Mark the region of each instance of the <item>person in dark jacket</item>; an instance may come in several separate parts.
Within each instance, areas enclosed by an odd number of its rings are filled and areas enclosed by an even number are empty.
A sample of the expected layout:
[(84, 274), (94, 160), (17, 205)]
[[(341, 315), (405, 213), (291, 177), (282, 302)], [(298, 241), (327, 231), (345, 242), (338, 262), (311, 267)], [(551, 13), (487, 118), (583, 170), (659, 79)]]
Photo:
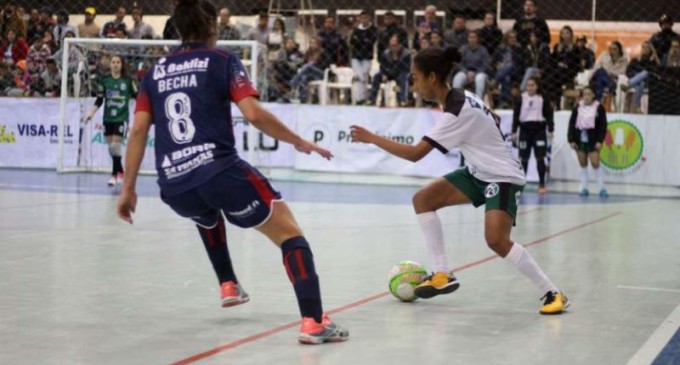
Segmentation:
[(499, 48), (494, 57), (496, 68), (495, 80), (501, 86), (500, 103), (499, 108), (506, 108), (510, 104), (512, 96), (511, 91), (512, 87), (518, 87), (524, 72), (525, 62), (525, 51), (517, 41), (517, 33), (513, 31), (509, 31), (506, 36), (506, 42)]
[(390, 38), (395, 35), (397, 35), (400, 43), (404, 48), (408, 48), (408, 34), (406, 30), (397, 24), (397, 19), (394, 13), (389, 11), (384, 14), (384, 20), (385, 28), (379, 32), (378, 43), (378, 55), (382, 55), (389, 47)]
[(535, 32), (532, 32), (530, 36), (530, 42), (525, 49), (525, 70), (523, 79), (519, 89), (523, 92), (526, 90), (526, 85), (530, 77), (538, 76), (539, 78), (545, 71), (550, 64), (551, 60), (550, 46), (545, 43), (540, 43), (538, 36)]
[(588, 86), (582, 90), (582, 98), (578, 105), (573, 109), (570, 120), (568, 130), (568, 141), (570, 145), (577, 153), (578, 160), (581, 167), (579, 195), (588, 197), (589, 193), (587, 186), (588, 180), (588, 162), (589, 160), (595, 173), (600, 190), (599, 195), (606, 198), (608, 194), (604, 184), (604, 177), (602, 169), (600, 166), (600, 152), (603, 147), (607, 148), (611, 148), (611, 143), (605, 140), (612, 140), (611, 135), (608, 136), (606, 112), (604, 108), (595, 98), (595, 93), (592, 87)]
[(363, 10), (359, 16), (359, 22), (356, 26), (351, 36), (350, 41), (351, 65), (355, 75), (356, 79), (353, 85), (355, 96), (358, 104), (365, 104), (366, 97), (366, 93), (371, 65), (372, 60), (374, 56), (374, 46), (377, 40), (377, 28), (371, 23), (369, 13)]
[(650, 40), (653, 46), (658, 54), (659, 58), (663, 59), (667, 54), (670, 48), (671, 42), (675, 39), (679, 39), (680, 35), (673, 31), (673, 19), (669, 15), (665, 14), (660, 17), (659, 21), (659, 25), (661, 30), (652, 36)]
[(635, 104), (636, 112), (640, 112), (641, 101), (648, 76), (654, 69), (660, 65), (660, 61), (650, 41), (644, 41), (641, 46), (641, 54), (630, 62), (627, 67), (626, 74), (629, 79), (628, 85), (621, 85), (621, 89), (625, 92), (631, 87), (635, 89)]
[(576, 42), (576, 49), (578, 54), (579, 60), (579, 72), (581, 72), (593, 68), (595, 63), (595, 55), (593, 51), (587, 47), (587, 39), (585, 35), (577, 37)]
[(513, 28), (518, 34), (518, 41), (525, 47), (529, 42), (529, 37), (531, 32), (537, 32), (538, 35), (541, 42), (548, 44), (550, 44), (550, 32), (546, 21), (544, 19), (537, 17), (537, 9), (538, 9), (536, 0), (525, 0), (524, 5), (524, 16), (516, 21)]
[(322, 28), (318, 33), (318, 37), (321, 41), (322, 53), (320, 62), (322, 69), (328, 68), (331, 64), (335, 64), (338, 66), (348, 66), (349, 62), (348, 56), (348, 46), (345, 40), (339, 32), (337, 31), (334, 17), (329, 16), (325, 18), (323, 30)]
[(579, 69), (579, 56), (577, 52), (574, 40), (574, 34), (572, 28), (568, 26), (564, 26), (560, 33), (560, 41), (554, 46), (551, 59), (552, 61), (547, 74), (544, 78), (546, 87), (546, 95), (556, 106), (560, 106), (560, 101), (562, 94), (563, 86), (573, 85), (575, 77)]
[(380, 64), (380, 71), (373, 76), (372, 88), (370, 98), (367, 105), (375, 105), (378, 93), (381, 83), (393, 80), (396, 81), (399, 88), (397, 98), (400, 106), (406, 106), (409, 83), (409, 79), (411, 63), (411, 53), (401, 43), (397, 34), (390, 37), (389, 48), (381, 55)]
[(481, 43), (487, 50), (491, 55), (495, 54), (503, 39), (503, 32), (499, 28), (496, 22), (495, 14), (492, 12), (486, 12), (484, 18), (484, 26), (478, 30), (481, 39)]

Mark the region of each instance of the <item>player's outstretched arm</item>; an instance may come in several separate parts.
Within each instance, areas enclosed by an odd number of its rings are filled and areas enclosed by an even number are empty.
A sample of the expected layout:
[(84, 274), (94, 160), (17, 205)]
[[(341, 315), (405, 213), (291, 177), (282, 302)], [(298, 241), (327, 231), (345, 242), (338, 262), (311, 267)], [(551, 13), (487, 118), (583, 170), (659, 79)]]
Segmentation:
[(151, 115), (147, 112), (135, 112), (134, 123), (130, 133), (127, 145), (125, 163), (125, 176), (122, 190), (118, 202), (117, 209), (119, 218), (131, 224), (133, 223), (132, 214), (135, 211), (137, 199), (136, 190), (136, 182), (145, 151), (148, 133), (151, 126)]
[(422, 140), (418, 144), (414, 146), (393, 141), (375, 134), (360, 126), (353, 125), (351, 128), (351, 134), (352, 142), (370, 143), (375, 145), (389, 153), (396, 156), (413, 162), (417, 162), (429, 153), (433, 148), (430, 144)]
[(261, 106), (258, 100), (253, 97), (246, 97), (240, 101), (237, 105), (241, 111), (246, 120), (252, 123), (255, 127), (269, 136), (278, 140), (292, 144), (300, 152), (308, 154), (314, 152), (329, 160), (333, 157), (331, 152), (314, 144), (304, 139), (291, 130), (274, 115)]

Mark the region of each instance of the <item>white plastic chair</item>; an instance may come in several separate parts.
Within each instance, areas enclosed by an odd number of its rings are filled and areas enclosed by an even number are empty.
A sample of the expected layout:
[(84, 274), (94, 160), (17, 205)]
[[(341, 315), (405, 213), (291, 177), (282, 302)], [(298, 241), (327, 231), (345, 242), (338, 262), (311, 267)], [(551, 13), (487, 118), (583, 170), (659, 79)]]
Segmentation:
[(338, 67), (333, 64), (330, 67), (330, 71), (336, 76), (336, 80), (332, 82), (328, 82), (328, 71), (327, 69), (324, 76), (324, 80), (326, 80), (326, 92), (331, 98), (334, 94), (333, 91), (337, 91), (339, 102), (339, 96), (343, 90), (349, 90), (351, 95), (351, 103), (354, 104), (356, 100), (353, 94), (353, 87), (354, 71), (349, 67)]

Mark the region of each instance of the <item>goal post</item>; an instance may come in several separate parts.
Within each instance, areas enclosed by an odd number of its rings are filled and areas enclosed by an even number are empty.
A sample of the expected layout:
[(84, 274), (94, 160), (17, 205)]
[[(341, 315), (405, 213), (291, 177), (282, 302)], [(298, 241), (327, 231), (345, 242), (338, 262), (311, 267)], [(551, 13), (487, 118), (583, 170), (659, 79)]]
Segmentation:
[[(138, 85), (141, 78), (157, 60), (165, 56), (172, 48), (180, 45), (179, 41), (171, 40), (87, 39), (81, 38), (64, 38), (61, 57), (58, 61), (61, 68), (61, 86), (59, 112), (57, 167), (57, 173), (80, 172), (104, 172), (110, 170), (111, 162), (103, 137), (102, 118), (103, 104), (91, 122), (85, 123), (86, 118), (94, 104), (98, 82), (107, 75), (107, 60), (113, 55), (121, 55), (132, 79)], [(264, 53), (256, 41), (218, 41), (216, 47), (229, 50), (239, 56), (249, 74), (251, 82), (256, 86), (261, 75), (261, 62), (256, 62)], [(237, 137), (237, 144), (247, 151), (246, 159), (252, 164), (261, 166), (266, 165), (266, 161), (262, 161), (257, 151), (257, 134), (253, 125), (243, 120), (243, 124), (238, 126), (247, 136), (247, 141)], [(156, 174), (153, 148), (153, 127), (152, 129), (140, 173), (149, 174)], [(133, 123), (134, 100), (129, 104), (130, 116), (128, 127)], [(236, 107), (232, 105), (232, 115), (239, 113)], [(248, 55), (248, 59), (243, 59), (242, 55)], [(124, 138), (123, 145), (127, 144)]]

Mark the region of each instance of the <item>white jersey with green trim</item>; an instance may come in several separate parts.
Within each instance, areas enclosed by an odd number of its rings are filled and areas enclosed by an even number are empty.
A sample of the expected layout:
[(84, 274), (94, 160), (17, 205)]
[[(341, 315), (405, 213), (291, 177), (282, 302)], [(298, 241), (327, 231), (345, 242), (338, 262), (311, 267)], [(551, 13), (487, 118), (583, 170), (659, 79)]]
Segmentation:
[(519, 185), (524, 185), (526, 181), (524, 172), (518, 159), (513, 152), (512, 148), (505, 142), (499, 127), (500, 118), (489, 109), (476, 95), (469, 92), (452, 89), (447, 96), (442, 115), (434, 128), (422, 138), (444, 154), (453, 148), (459, 148), (465, 159), (471, 173), (475, 178), (487, 182), (506, 182)]

